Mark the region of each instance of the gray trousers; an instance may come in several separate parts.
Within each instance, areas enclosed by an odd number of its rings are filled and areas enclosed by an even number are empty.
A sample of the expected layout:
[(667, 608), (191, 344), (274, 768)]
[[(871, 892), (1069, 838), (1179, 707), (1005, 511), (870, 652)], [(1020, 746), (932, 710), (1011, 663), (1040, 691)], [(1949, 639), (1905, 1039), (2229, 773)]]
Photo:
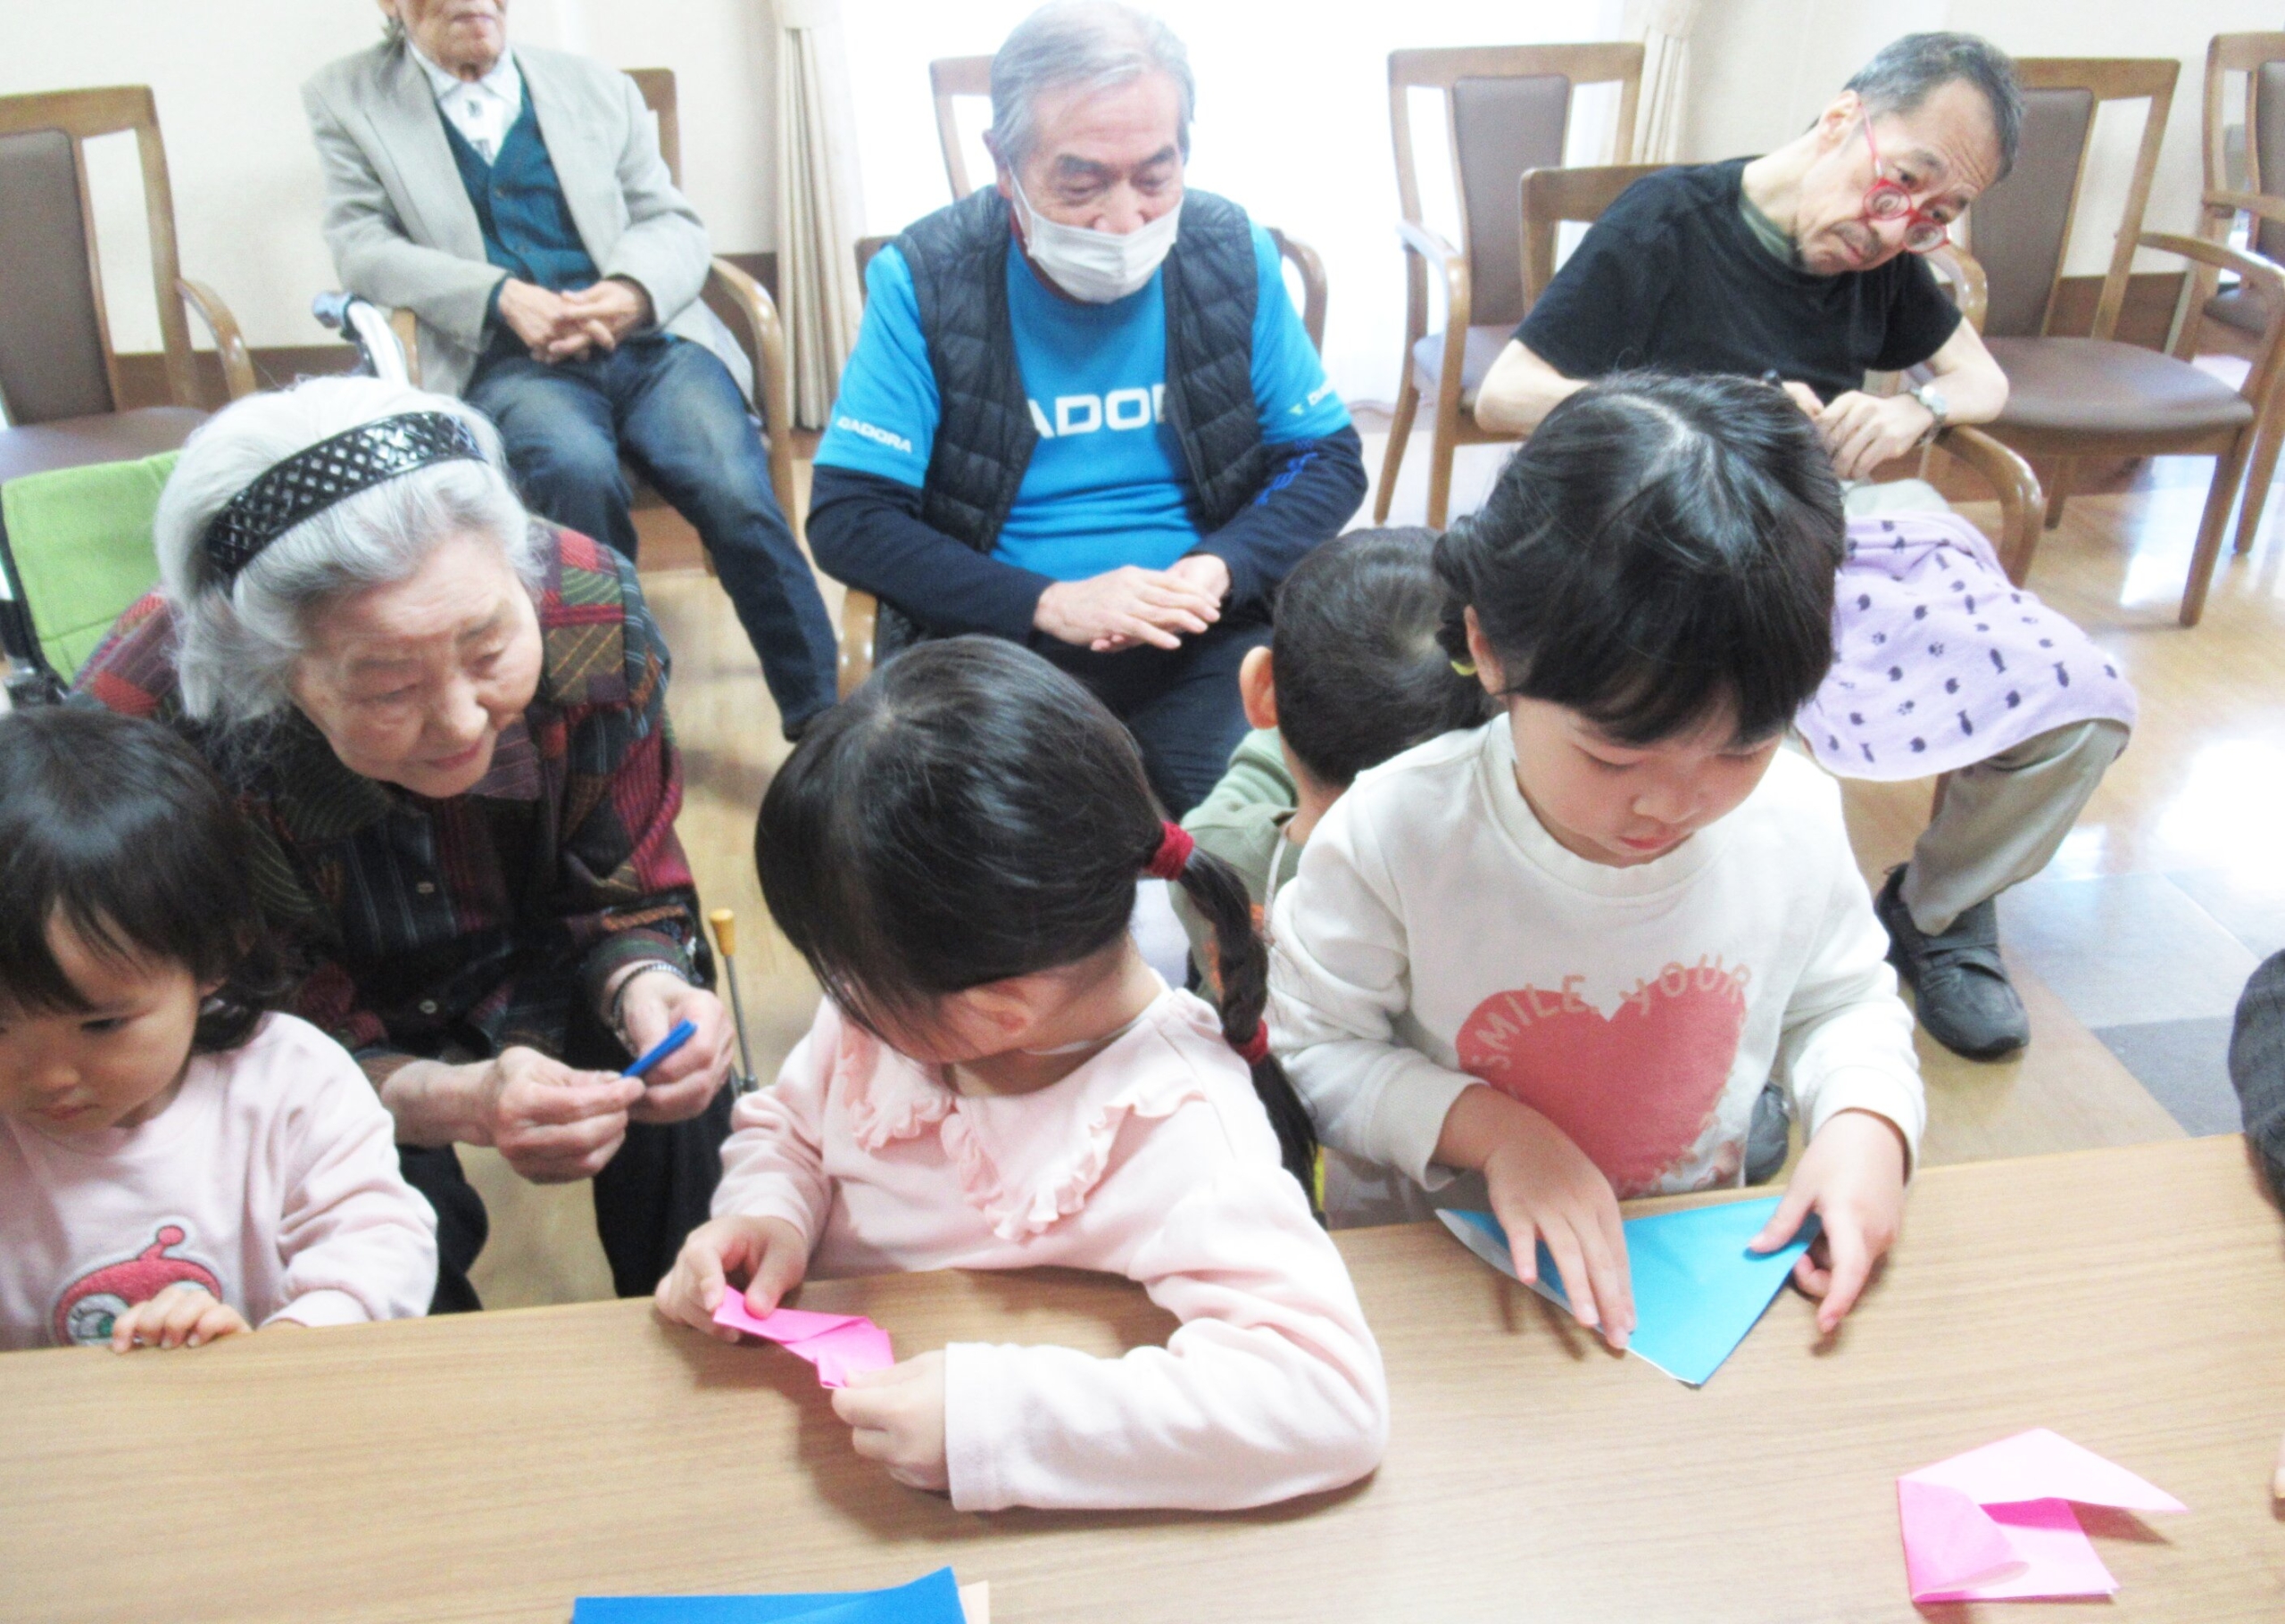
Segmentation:
[(1942, 779), (1932, 819), (1917, 841), (1900, 888), (1901, 899), (1918, 929), (1930, 935), (1943, 933), (1965, 910), (2040, 872), (2050, 861), (2107, 769), (2125, 746), (2129, 730), (2115, 720), (2094, 719), (2043, 733)]

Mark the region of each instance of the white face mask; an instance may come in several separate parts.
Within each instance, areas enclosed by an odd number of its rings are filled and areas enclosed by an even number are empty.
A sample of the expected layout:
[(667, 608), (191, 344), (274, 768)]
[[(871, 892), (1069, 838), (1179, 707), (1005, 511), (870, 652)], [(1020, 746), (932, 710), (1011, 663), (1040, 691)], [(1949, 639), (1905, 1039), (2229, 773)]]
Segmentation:
[(1091, 228), (1069, 226), (1040, 217), (1016, 182), (1014, 191), (1026, 222), (1026, 248), (1033, 261), (1067, 294), (1085, 303), (1109, 303), (1142, 289), (1167, 257), (1178, 233), (1181, 201), (1164, 214), (1124, 236)]

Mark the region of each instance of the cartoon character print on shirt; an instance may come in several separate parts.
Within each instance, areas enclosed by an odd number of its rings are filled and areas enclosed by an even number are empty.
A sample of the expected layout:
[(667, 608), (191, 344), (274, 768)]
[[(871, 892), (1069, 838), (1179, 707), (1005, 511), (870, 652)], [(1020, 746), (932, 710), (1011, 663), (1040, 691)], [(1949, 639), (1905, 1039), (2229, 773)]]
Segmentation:
[(175, 1284), (195, 1284), (225, 1301), (223, 1287), (216, 1271), (192, 1257), (170, 1255), (187, 1239), (187, 1227), (180, 1221), (167, 1221), (158, 1228), (153, 1243), (131, 1257), (98, 1265), (71, 1282), (59, 1296), (52, 1315), (52, 1332), (58, 1346), (102, 1346), (109, 1341), (118, 1315)]
[(1464, 1022), (1456, 1046), (1461, 1069), (1547, 1116), (1597, 1164), (1622, 1198), (1659, 1190), (1676, 1174), (1688, 1171), (1687, 1187), (1706, 1188), (1736, 1176), (1734, 1148), (1698, 1170), (1683, 1168), (1725, 1090), (1743, 1030), (1749, 969), (1708, 955), (1691, 965), (1672, 963), (1636, 984), (1608, 1017), (1580, 994), (1583, 976), (1566, 976), (1555, 991), (1531, 985), (1491, 995)]

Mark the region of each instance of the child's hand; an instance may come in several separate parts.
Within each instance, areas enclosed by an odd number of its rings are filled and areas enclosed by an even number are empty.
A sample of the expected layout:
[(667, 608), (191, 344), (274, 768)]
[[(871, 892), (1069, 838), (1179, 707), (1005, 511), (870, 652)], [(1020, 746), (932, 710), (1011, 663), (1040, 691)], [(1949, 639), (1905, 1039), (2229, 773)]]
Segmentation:
[(690, 1232), (674, 1265), (655, 1290), (655, 1304), (662, 1315), (734, 1343), (740, 1333), (715, 1323), (711, 1318), (726, 1290), (729, 1273), (746, 1275), (746, 1307), (758, 1317), (774, 1311), (783, 1296), (803, 1279), (808, 1257), (808, 1245), (798, 1229), (780, 1219), (735, 1215), (712, 1220)]
[(1795, 1265), (1794, 1280), (1806, 1294), (1821, 1301), (1816, 1319), (1821, 1331), (1831, 1334), (1852, 1308), (1874, 1267), (1899, 1235), (1903, 1205), (1907, 1153), (1900, 1133), (1885, 1119), (1865, 1110), (1841, 1110), (1824, 1125), (1804, 1153), (1781, 1205), (1750, 1249), (1767, 1253), (1791, 1240), (1812, 1210), (1821, 1217), (1823, 1232)]
[(239, 1313), (201, 1287), (177, 1283), (115, 1317), (110, 1346), (114, 1353), (124, 1353), (138, 1346), (170, 1349), (181, 1346), (197, 1346), (230, 1335), (249, 1332), (253, 1328)]
[(884, 1370), (852, 1374), (849, 1386), (835, 1392), (832, 1401), (836, 1415), (852, 1428), (852, 1446), (860, 1456), (883, 1462), (894, 1480), (914, 1488), (942, 1493), (950, 1489), (946, 1458), (943, 1355), (932, 1351)]
[(1606, 1176), (1563, 1131), (1541, 1114), (1488, 1090), (1471, 1090), (1461, 1099), (1481, 1093), (1498, 1113), (1488, 1153), (1482, 1162), (1492, 1209), (1506, 1232), (1516, 1271), (1526, 1283), (1536, 1279), (1537, 1243), (1544, 1240), (1560, 1274), (1565, 1293), (1580, 1324), (1600, 1330), (1612, 1347), (1624, 1349), (1635, 1322), (1627, 1253), (1616, 1197)]

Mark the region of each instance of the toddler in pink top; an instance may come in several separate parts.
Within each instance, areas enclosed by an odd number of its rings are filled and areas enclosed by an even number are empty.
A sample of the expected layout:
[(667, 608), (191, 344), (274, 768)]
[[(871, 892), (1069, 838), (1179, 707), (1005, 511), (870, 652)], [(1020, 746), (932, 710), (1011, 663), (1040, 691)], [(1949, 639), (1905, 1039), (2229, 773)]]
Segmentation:
[[(1345, 1270), (1305, 1193), (1315, 1149), (1308, 1119), (1266, 1044), (1266, 959), (1239, 877), (1159, 817), (1132, 739), (1095, 698), (1040, 658), (998, 639), (966, 637), (926, 644), (903, 655), (818, 723), (769, 788), (755, 840), (763, 890), (772, 914), (828, 994), (775, 1088), (741, 1102), (710, 1222), (693, 1233), (657, 1296), (663, 1313), (703, 1330), (732, 1280), (763, 1314), (807, 1274), (1060, 1266), (1126, 1275), (1182, 1322), (1166, 1343), (1108, 1361), (1059, 1347), (960, 1343), (856, 1380), (833, 1400), (857, 1450), (909, 1486), (949, 1492), (956, 1507), (1239, 1508), (1336, 1487), (1371, 1471), (1385, 1443), (1387, 1400), (1380, 1359)], [(1222, 1009), (1168, 988), (1140, 957), (1126, 928), (1143, 874), (1174, 880), (1216, 930)]]
[(311, 1025), (262, 1008), (279, 981), (253, 898), (251, 841), (224, 791), (190, 750), (157, 725), (94, 709), (57, 708), (0, 717), (0, 1349), (62, 1345), (189, 1347), (278, 1322), (313, 1326), (425, 1313), (436, 1272), (433, 1213), (400, 1177), (390, 1117), (347, 1053)]

